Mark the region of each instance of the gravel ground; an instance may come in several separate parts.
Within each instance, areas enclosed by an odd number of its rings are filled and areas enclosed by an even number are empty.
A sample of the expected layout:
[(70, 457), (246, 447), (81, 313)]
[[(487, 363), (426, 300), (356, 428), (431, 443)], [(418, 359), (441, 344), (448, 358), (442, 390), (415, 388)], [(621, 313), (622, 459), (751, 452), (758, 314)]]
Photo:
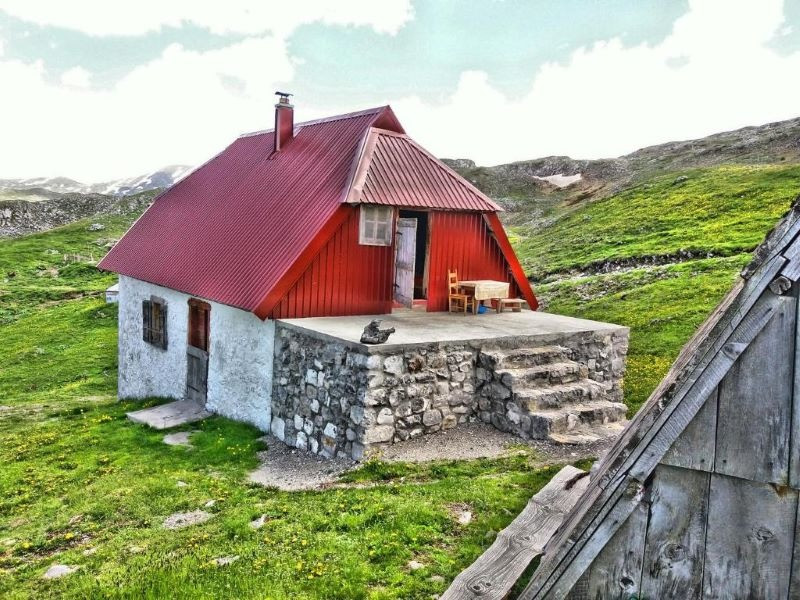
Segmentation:
[(262, 463), (256, 470), (250, 473), (249, 480), (267, 487), (274, 487), (284, 491), (295, 491), (316, 489), (336, 482), (340, 474), (356, 465), (355, 461), (343, 459), (326, 459), (312, 453), (291, 448), (272, 436), (263, 436), (268, 449), (257, 454)]
[[(540, 440), (527, 442), (513, 435), (501, 432), (488, 425), (480, 424), (469, 424), (436, 434), (424, 436), (388, 447), (380, 455), (380, 459), (389, 462), (425, 462), (437, 460), (474, 460), (480, 458), (498, 458), (526, 446), (533, 450), (535, 464), (547, 464), (571, 462), (585, 458), (603, 456), (613, 443), (613, 439), (578, 446), (572, 445), (562, 445)], [(269, 487), (273, 487), (286, 491), (296, 491), (326, 488), (336, 483), (340, 474), (359, 465), (348, 459), (326, 459), (310, 453), (290, 448), (272, 436), (264, 436), (268, 449), (258, 454), (262, 464), (248, 476), (250, 481)]]

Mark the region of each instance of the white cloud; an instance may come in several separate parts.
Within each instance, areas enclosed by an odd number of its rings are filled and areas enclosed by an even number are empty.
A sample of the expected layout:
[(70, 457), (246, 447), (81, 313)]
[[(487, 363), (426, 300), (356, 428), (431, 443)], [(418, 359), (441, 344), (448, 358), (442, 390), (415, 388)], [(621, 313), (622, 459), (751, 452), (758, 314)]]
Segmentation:
[(136, 2), (117, 2), (105, 0), (35, 0), (2, 0), (2, 10), (21, 19), (43, 25), (63, 27), (98, 36), (111, 35), (138, 35), (157, 30), (164, 26), (180, 27), (183, 23), (191, 23), (218, 33), (238, 33), (252, 35), (269, 32), (282, 36), (304, 23), (319, 21), (328, 24), (372, 26), (377, 32), (394, 33), (413, 16), (410, 0), (290, 0), (227, 0), (223, 2), (188, 0), (140, 0)]
[[(800, 53), (781, 55), (768, 48), (769, 39), (784, 26), (780, 0), (690, 0), (690, 11), (676, 22), (672, 32), (662, 43), (626, 48), (617, 38), (575, 51), (566, 63), (545, 65), (537, 72), (526, 96), (511, 100), (492, 87), (485, 72), (465, 71), (455, 92), (441, 104), (431, 105), (413, 96), (391, 102), (409, 133), (438, 156), (469, 157), (484, 165), (561, 153), (586, 158), (619, 155), (645, 145), (700, 136), (728, 129), (798, 116)], [(109, 91), (75, 85), (88, 78), (65, 74), (67, 86), (51, 83), (41, 62), (30, 64), (0, 57), (0, 81), (15, 94), (4, 94), (0, 122), (4, 143), (0, 145), (0, 177), (63, 175), (91, 181), (127, 176), (169, 164), (199, 164), (222, 149), (239, 133), (271, 127), (274, 89), (293, 78), (295, 61), (286, 54), (285, 35), (258, 34), (223, 49), (197, 53), (173, 44), (157, 59), (134, 69)], [(298, 118), (302, 120), (328, 114), (324, 99), (298, 98)], [(353, 16), (332, 7), (324, 18), (338, 23)], [(372, 25), (386, 28), (400, 20), (373, 17)], [(67, 19), (73, 11), (56, 9), (49, 20)], [(285, 23), (296, 23), (306, 17), (282, 17)], [(220, 21), (219, 27), (234, 27), (233, 18)], [(100, 17), (91, 27), (102, 30)], [(31, 12), (41, 3), (29, 2)]]
[[(17, 93), (4, 95), (0, 123), (4, 141), (0, 146), (0, 164), (6, 176), (66, 175), (85, 181), (96, 181), (131, 175), (174, 163), (198, 164), (219, 151), (241, 132), (271, 126), (275, 83), (292, 78), (293, 71), (282, 40), (266, 36), (248, 39), (226, 48), (202, 53), (187, 50), (178, 45), (169, 46), (158, 59), (135, 69), (110, 90), (85, 89), (48, 83), (42, 62), (27, 64), (14, 60), (0, 60), (0, 79), (6, 89), (13, 89)], [(233, 93), (225, 83), (233, 78), (243, 84)]]
[(91, 84), (91, 73), (80, 65), (63, 72), (60, 78), (61, 83), (69, 87), (80, 88), (88, 88)]
[(537, 72), (531, 90), (520, 100), (509, 100), (492, 88), (483, 72), (463, 72), (457, 90), (443, 105), (429, 106), (413, 96), (392, 103), (409, 133), (439, 156), (470, 157), (485, 165), (561, 153), (587, 158), (619, 155), (650, 144), (702, 136), (719, 131), (798, 116), (800, 88), (800, 52), (784, 57), (765, 46), (783, 24), (782, 3), (778, 0), (691, 0), (689, 12), (675, 22), (673, 31), (662, 43), (625, 48), (617, 38), (576, 51), (566, 64), (547, 64)]

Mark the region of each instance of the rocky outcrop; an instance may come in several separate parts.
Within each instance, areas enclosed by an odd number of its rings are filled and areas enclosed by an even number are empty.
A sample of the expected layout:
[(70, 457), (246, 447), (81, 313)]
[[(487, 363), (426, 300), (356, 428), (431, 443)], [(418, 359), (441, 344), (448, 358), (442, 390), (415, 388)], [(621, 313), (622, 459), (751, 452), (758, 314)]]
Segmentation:
[(148, 207), (156, 193), (152, 191), (132, 196), (116, 197), (97, 194), (59, 194), (42, 190), (27, 190), (20, 192), (0, 194), (0, 238), (18, 236), (47, 230), (95, 215), (112, 214), (138, 214)]

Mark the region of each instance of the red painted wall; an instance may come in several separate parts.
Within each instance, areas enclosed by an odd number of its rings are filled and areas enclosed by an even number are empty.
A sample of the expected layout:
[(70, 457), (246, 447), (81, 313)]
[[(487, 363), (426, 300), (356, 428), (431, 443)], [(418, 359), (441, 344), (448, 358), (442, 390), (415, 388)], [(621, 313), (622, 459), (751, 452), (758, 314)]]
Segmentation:
[(359, 225), (358, 210), (352, 207), (352, 214), (322, 248), (309, 266), (270, 313), (270, 319), (368, 314), (385, 314), (391, 312), (393, 288), (393, 261), (394, 247), (359, 245)]
[(498, 245), (488, 227), (482, 213), (434, 211), (430, 213), (429, 279), (427, 311), (448, 311), (448, 298), (447, 275), (449, 270), (456, 270), (460, 279), (490, 279), (510, 282), (510, 297), (518, 297), (519, 291), (508, 265)]

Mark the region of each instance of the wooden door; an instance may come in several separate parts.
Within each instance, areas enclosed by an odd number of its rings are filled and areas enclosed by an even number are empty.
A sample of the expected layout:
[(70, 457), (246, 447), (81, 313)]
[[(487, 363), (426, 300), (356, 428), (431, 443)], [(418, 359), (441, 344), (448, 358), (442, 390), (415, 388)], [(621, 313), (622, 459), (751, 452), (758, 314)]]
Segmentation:
[(192, 299), (189, 303), (189, 315), (187, 349), (187, 366), (186, 399), (194, 400), (204, 404), (207, 396), (208, 357), (210, 326), (210, 304)]
[(394, 298), (397, 302), (410, 308), (413, 304), (415, 260), (416, 256), (416, 240), (417, 218), (398, 218), (397, 223), (395, 250), (395, 275)]

